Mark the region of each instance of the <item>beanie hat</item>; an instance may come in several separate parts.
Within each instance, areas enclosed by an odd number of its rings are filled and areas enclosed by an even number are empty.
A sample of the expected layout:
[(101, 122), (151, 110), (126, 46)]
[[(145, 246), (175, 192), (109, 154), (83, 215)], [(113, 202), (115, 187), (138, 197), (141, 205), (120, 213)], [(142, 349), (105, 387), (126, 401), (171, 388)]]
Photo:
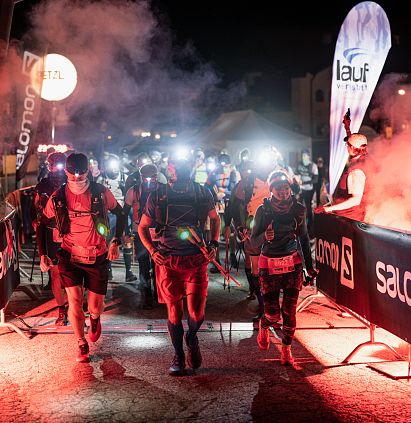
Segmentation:
[(271, 191), (274, 185), (278, 183), (280, 183), (287, 182), (290, 186), (291, 188), (292, 183), (289, 176), (286, 172), (282, 171), (274, 171), (269, 175), (268, 179), (270, 191)]
[(88, 160), (86, 156), (84, 154), (80, 153), (71, 153), (67, 158), (66, 165), (66, 169), (69, 173), (74, 174), (83, 174), (87, 172), (88, 170)]

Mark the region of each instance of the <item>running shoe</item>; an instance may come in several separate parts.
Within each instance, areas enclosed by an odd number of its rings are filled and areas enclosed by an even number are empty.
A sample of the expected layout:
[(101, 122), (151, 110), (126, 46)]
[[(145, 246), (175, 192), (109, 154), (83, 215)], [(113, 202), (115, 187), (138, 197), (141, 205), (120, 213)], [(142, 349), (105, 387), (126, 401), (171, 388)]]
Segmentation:
[(131, 271), (126, 273), (126, 282), (132, 282), (137, 280), (138, 279), (136, 275), (132, 272)]
[(180, 356), (176, 354), (173, 359), (172, 363), (169, 369), (169, 375), (174, 376), (180, 376), (185, 374), (185, 359), (184, 354), (181, 358)]
[(193, 342), (189, 342), (188, 336), (187, 332), (185, 336), (186, 343), (188, 350), (187, 364), (193, 369), (197, 369), (201, 367), (202, 361), (202, 357), (197, 336), (195, 336), (195, 340)]
[(257, 340), (258, 346), (260, 350), (268, 350), (270, 346), (270, 332), (268, 328), (264, 328), (262, 325), (261, 319), (259, 322), (259, 332), (257, 336)]
[(67, 325), (68, 322), (67, 311), (66, 307), (59, 307), (59, 312), (58, 317), (55, 322), (55, 325), (58, 326), (63, 326)]
[(95, 342), (100, 338), (101, 334), (101, 328), (100, 315), (97, 319), (93, 319), (90, 315), (90, 327), (88, 333), (89, 340), (92, 342)]
[(89, 345), (86, 341), (86, 343), (78, 345), (78, 348), (76, 360), (77, 362), (86, 363), (90, 361), (89, 354)]
[(280, 361), (281, 365), (293, 365), (294, 363), (294, 359), (292, 355), (291, 349), (291, 345), (284, 345), (283, 343), (281, 351), (281, 356)]

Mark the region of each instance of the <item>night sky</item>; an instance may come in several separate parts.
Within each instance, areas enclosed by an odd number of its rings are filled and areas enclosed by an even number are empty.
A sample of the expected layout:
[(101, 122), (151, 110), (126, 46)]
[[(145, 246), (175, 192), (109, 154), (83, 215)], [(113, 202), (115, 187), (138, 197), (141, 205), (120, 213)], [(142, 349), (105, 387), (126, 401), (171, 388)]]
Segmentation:
[[(357, 1), (329, 2), (325, 5), (318, 1), (304, 2), (255, 1), (249, 2), (219, 1), (153, 0), (151, 4), (162, 25), (169, 27), (174, 38), (173, 42), (178, 45), (190, 43), (205, 62), (209, 62), (221, 76), (224, 82), (229, 83), (242, 77), (245, 72), (261, 71), (275, 74), (281, 77), (286, 77), (303, 75), (307, 72), (316, 72), (332, 64), (336, 39), (341, 25), (345, 17)], [(389, 0), (377, 2), (384, 8), (391, 25), (393, 46), (390, 52), (383, 72), (394, 71), (411, 71), (411, 2)], [(12, 31), (12, 36), (19, 38), (28, 26), (27, 11), (42, 0), (24, 0), (16, 5)]]

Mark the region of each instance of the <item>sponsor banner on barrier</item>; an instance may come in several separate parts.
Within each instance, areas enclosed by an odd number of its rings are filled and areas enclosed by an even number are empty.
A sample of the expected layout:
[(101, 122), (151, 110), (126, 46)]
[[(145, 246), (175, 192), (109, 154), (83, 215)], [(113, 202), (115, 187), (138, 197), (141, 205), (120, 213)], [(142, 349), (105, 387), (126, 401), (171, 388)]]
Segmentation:
[(18, 219), (16, 215), (11, 219), (7, 219), (0, 222), (0, 309), (3, 309), (7, 304), (13, 292), (20, 282), (17, 239), (18, 233)]
[(319, 214), (315, 216), (316, 256), (316, 262), (319, 273), (317, 280), (318, 289), (337, 303), (350, 309), (367, 320), (403, 339), (407, 342), (411, 341), (411, 266), (409, 258), (411, 254), (411, 234), (396, 231), (351, 220), (343, 217), (330, 214)]
[(334, 192), (344, 168), (348, 155), (343, 140), (346, 135), (342, 124), (343, 118), (349, 107), (351, 112), (351, 130), (354, 134), (359, 130), (371, 98), (374, 91), (391, 45), (391, 33), (388, 19), (384, 11), (377, 3), (366, 1), (358, 4), (352, 8), (346, 17), (341, 27), (336, 44), (334, 56), (331, 89), (330, 126), (330, 195)]

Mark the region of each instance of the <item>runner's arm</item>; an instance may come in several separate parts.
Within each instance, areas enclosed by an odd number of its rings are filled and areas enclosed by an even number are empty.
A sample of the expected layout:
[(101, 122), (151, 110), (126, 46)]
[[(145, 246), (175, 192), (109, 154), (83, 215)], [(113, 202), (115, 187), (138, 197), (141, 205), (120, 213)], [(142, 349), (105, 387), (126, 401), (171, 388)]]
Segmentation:
[(140, 221), (140, 222), (138, 226), (138, 233), (141, 241), (150, 254), (151, 256), (156, 250), (156, 249), (152, 241), (150, 233), (150, 227), (154, 227), (155, 226), (155, 222), (148, 216), (144, 213), (143, 214)]

